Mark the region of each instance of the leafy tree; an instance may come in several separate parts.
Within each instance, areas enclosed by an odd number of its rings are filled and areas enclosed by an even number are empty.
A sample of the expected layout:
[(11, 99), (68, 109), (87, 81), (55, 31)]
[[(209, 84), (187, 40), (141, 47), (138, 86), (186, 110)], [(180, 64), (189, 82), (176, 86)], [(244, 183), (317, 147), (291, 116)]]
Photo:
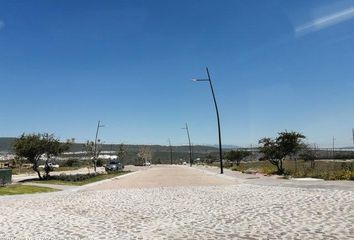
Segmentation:
[(61, 165), (64, 166), (71, 167), (75, 166), (79, 166), (79, 164), (80, 164), (78, 160), (73, 158), (71, 158), (67, 160)]
[(147, 146), (144, 146), (140, 148), (138, 153), (137, 154), (138, 159), (142, 160), (145, 164), (150, 161), (151, 161), (152, 157), (152, 152), (151, 148)]
[(216, 156), (209, 153), (205, 158), (205, 162), (208, 164), (211, 164), (218, 159), (217, 158)]
[(317, 154), (316, 147), (313, 148), (309, 145), (305, 145), (304, 144), (303, 149), (301, 153), (300, 156), (305, 162), (310, 162), (310, 165), (313, 170), (315, 167), (315, 159), (317, 158)]
[(264, 138), (259, 141), (260, 144), (262, 144), (260, 150), (264, 155), (265, 158), (269, 160), (269, 162), (277, 167), (278, 174), (284, 174), (283, 160), (287, 157), (292, 156), (299, 152), (299, 151), (303, 146), (302, 140), (305, 139), (305, 136), (299, 133), (295, 132), (288, 132), (286, 131), (278, 133), (278, 137), (274, 139), (268, 138)]
[(227, 152), (225, 157), (227, 157), (225, 158), (231, 161), (236, 162), (236, 165), (239, 166), (239, 165), (241, 161), (241, 160), (250, 155), (251, 155), (251, 153), (247, 151), (242, 150), (238, 150), (236, 151), (232, 150), (228, 152)]
[(97, 159), (102, 149), (102, 144), (101, 146), (100, 141), (99, 139), (95, 147), (95, 142), (91, 141), (87, 141), (85, 145), (84, 143), (83, 149), (92, 160), (94, 167), (94, 171), (96, 174), (97, 170)]
[(57, 156), (61, 154), (65, 151), (69, 150), (70, 146), (70, 142), (68, 141), (65, 143), (61, 143), (58, 138), (57, 140), (53, 134), (43, 134), (42, 136), (45, 147), (45, 151), (44, 153), (46, 157), (45, 166), (44, 168), (45, 172), (44, 178), (49, 178), (49, 173), (54, 169), (49, 165), (51, 157)]
[(26, 161), (27, 160), (22, 157), (20, 157), (16, 155), (12, 161), (12, 166), (16, 167), (20, 168), (19, 169), (18, 173), (21, 174), (22, 167), (23, 165)]
[(121, 143), (118, 148), (117, 152), (116, 153), (117, 156), (119, 161), (124, 162), (125, 158), (127, 154), (127, 149), (123, 143)]
[(45, 173), (44, 177), (47, 178), (49, 177), (49, 172), (52, 170), (49, 166), (49, 161), (51, 157), (60, 155), (60, 154), (68, 149), (70, 145), (66, 144), (60, 143), (60, 141), (53, 136), (55, 135), (43, 134), (27, 134), (29, 135), (22, 134), (21, 137), (16, 140), (14, 144), (14, 149), (16, 154), (18, 158), (26, 158), (29, 162), (33, 164), (32, 168), (38, 175), (39, 179), (43, 179), (39, 170), (39, 162), (42, 156), (46, 156), (45, 169)]
[(99, 167), (100, 167), (104, 166), (104, 161), (102, 159), (98, 158), (96, 162), (96, 166)]

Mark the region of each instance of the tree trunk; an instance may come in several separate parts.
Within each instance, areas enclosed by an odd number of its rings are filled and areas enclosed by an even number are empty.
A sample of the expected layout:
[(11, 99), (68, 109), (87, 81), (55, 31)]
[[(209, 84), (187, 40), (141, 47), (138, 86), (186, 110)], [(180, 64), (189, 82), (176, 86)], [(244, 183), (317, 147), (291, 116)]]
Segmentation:
[(38, 175), (39, 179), (41, 180), (43, 179), (38, 168), (39, 158), (40, 157), (36, 158), (29, 159), (29, 163), (30, 161), (33, 165), (32, 167), (33, 171), (35, 171)]
[(95, 158), (94, 163), (94, 171), (96, 174), (97, 170), (96, 172), (97, 168), (97, 160)]
[(280, 159), (279, 162), (279, 166), (278, 171), (279, 169), (279, 174), (283, 174), (284, 172), (283, 163), (283, 159)]
[(44, 178), (47, 179), (49, 179), (49, 176), (50, 168), (48, 164), (49, 160), (49, 158), (46, 159), (48, 160), (46, 160), (44, 168), (45, 172)]
[(282, 159), (280, 159), (277, 161), (270, 162), (277, 167), (277, 174), (278, 174), (280, 175), (284, 173), (283, 162), (283, 160)]
[(279, 169), (279, 160), (273, 160), (269, 159), (269, 161), (271, 164), (276, 166), (277, 168), (277, 173), (279, 173), (280, 169), (279, 171), (280, 167)]
[(41, 175), (37, 165), (34, 165), (33, 168), (34, 171), (37, 172), (39, 179), (42, 180), (43, 179)]
[(297, 157), (294, 158), (295, 168), (295, 173), (297, 173), (298, 166), (297, 161)]
[(314, 169), (315, 167), (315, 160), (311, 160), (311, 168)]
[(36, 171), (40, 180), (42, 180), (43, 179), (41, 175), (39, 170)]

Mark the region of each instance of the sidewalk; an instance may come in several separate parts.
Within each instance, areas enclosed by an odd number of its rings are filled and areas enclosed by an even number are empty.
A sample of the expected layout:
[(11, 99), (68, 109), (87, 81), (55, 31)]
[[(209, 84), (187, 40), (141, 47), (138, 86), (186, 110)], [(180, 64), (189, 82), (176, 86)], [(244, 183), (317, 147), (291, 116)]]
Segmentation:
[(335, 181), (327, 181), (320, 179), (299, 179), (295, 178), (289, 179), (279, 179), (277, 175), (270, 176), (266, 176), (263, 174), (258, 173), (256, 174), (245, 174), (240, 172), (234, 171), (224, 168), (224, 175), (220, 175), (220, 169), (217, 167), (196, 165), (192, 167), (218, 176), (227, 177), (231, 177), (235, 179), (241, 183), (258, 185), (263, 186), (274, 186), (287, 187), (304, 188), (308, 189), (313, 188), (327, 189), (344, 190), (354, 191), (354, 181), (337, 180)]

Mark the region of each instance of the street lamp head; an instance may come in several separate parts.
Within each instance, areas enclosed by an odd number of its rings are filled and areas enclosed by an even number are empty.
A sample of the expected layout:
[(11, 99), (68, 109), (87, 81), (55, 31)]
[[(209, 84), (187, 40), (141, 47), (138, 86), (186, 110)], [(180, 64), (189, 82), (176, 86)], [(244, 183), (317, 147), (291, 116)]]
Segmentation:
[(192, 81), (195, 82), (205, 81), (209, 81), (209, 79), (197, 79), (193, 78)]

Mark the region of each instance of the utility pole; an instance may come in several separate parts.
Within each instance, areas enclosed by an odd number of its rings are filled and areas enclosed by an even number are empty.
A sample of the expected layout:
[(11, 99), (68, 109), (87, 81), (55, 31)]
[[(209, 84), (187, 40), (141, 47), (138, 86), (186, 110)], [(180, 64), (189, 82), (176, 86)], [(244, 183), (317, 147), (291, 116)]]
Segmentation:
[(170, 155), (170, 162), (172, 166), (173, 163), (173, 159), (172, 148), (170, 139), (168, 139), (169, 143)]
[(94, 170), (96, 173), (96, 167), (98, 155), (97, 157), (97, 142), (98, 138), (99, 128), (104, 127), (105, 126), (100, 124), (100, 120), (99, 119), (97, 126), (95, 138), (94, 147)]
[(334, 145), (335, 139), (333, 135), (332, 140), (332, 157), (334, 160)]
[(191, 145), (191, 153), (192, 159), (195, 159), (194, 152), (194, 146), (192, 142)]
[(187, 133), (189, 144), (189, 158), (190, 166), (192, 166), (192, 150), (190, 138), (189, 132), (188, 125), (189, 124), (185, 123), (185, 128), (181, 128), (184, 129), (185, 129)]

